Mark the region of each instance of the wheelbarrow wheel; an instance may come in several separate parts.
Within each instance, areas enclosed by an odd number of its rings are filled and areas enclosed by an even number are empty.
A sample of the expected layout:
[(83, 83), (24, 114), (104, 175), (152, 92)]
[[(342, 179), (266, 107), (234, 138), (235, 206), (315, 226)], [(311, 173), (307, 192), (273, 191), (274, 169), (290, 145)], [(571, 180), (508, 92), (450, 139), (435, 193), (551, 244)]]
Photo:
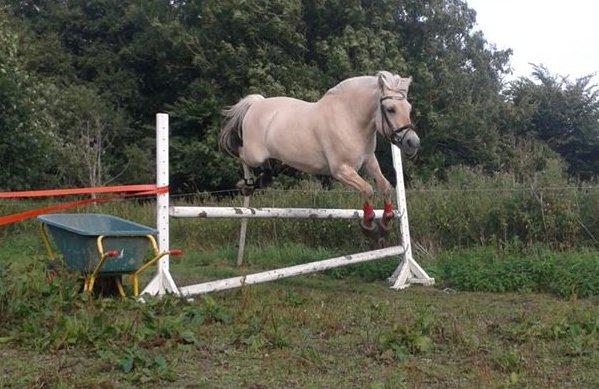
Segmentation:
[(45, 267), (45, 271), (46, 279), (48, 283), (52, 283), (55, 277), (56, 277), (64, 270), (64, 266), (62, 262), (62, 261), (55, 259), (56, 260), (51, 260), (47, 263)]
[(122, 284), (122, 275), (115, 275), (113, 276), (102, 276), (97, 278), (94, 284), (93, 293), (95, 296), (110, 297), (120, 296), (118, 287), (118, 283), (121, 282)]

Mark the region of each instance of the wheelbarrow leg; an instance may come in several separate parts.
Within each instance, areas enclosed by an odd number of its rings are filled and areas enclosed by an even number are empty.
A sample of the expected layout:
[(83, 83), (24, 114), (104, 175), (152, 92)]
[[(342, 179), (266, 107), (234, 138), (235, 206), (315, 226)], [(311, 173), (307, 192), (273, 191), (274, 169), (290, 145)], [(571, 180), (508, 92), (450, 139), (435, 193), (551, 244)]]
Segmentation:
[(91, 274), (93, 275), (86, 276), (86, 278), (87, 290), (84, 289), (85, 291), (90, 293), (90, 295), (93, 291), (94, 286), (96, 279), (96, 274), (95, 272)]
[(135, 297), (139, 296), (139, 280), (138, 275), (153, 265), (162, 258), (167, 255), (171, 255), (176, 256), (181, 255), (182, 251), (177, 249), (173, 249), (162, 253), (159, 250), (158, 245), (155, 239), (152, 235), (146, 235), (146, 237), (150, 242), (154, 253), (154, 257), (150, 260), (144, 264), (138, 269), (130, 274), (133, 287), (133, 296)]
[(121, 276), (116, 276), (115, 279), (115, 281), (119, 294), (122, 298), (126, 297), (126, 296), (121, 280)]
[(52, 248), (45, 225), (46, 224), (42, 223), (40, 225), (40, 231), (42, 238), (45, 247), (49, 257), (50, 257), (50, 260), (55, 260), (55, 254)]
[[(107, 257), (114, 257), (118, 255), (118, 252), (114, 250), (104, 251), (103, 242), (104, 236), (99, 236), (97, 239), (97, 248), (99, 255), (99, 260), (92, 273), (90, 274), (86, 274), (86, 279), (84, 285), (84, 291), (93, 294), (94, 285), (99, 273)], [(119, 289), (119, 292), (121, 292), (122, 284)], [(122, 293), (124, 294), (124, 290)], [(118, 283), (117, 286), (118, 289)]]
[(139, 282), (137, 274), (137, 272), (131, 274), (131, 280), (133, 291), (133, 296), (136, 297), (139, 295)]

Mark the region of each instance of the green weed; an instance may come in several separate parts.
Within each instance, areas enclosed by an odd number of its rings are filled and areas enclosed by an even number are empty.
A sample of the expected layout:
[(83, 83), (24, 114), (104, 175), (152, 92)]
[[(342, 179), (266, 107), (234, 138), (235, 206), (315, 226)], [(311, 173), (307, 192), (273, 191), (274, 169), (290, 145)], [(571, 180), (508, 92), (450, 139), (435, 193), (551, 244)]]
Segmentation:
[(489, 247), (481, 247), (473, 250), (458, 250), (441, 253), (438, 257), (438, 261), (432, 265), (431, 273), (438, 279), (449, 287), (460, 290), (499, 292), (548, 292), (564, 297), (572, 296), (587, 297), (599, 295), (599, 276), (599, 257), (596, 251), (590, 250), (585, 250), (565, 252), (556, 252), (537, 247), (526, 250), (515, 250), (511, 249), (499, 250)]

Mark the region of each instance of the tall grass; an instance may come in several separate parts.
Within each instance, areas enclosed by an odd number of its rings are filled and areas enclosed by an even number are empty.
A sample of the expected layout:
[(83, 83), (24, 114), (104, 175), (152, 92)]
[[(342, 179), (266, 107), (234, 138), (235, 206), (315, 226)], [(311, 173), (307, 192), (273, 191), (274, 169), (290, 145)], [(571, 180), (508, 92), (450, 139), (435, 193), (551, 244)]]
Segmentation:
[[(501, 246), (516, 239), (528, 245), (539, 243), (558, 249), (586, 246), (599, 247), (599, 187), (574, 186), (559, 178), (540, 176), (535, 184), (518, 183), (511, 174), (500, 174), (490, 177), (466, 168), (449, 170), (447, 182), (413, 182), (407, 193), (410, 228), (414, 245), (428, 252), (443, 248), (454, 248), (488, 244)], [(276, 245), (290, 242), (349, 251), (368, 248), (364, 239), (355, 239), (361, 234), (356, 220), (296, 220), (252, 219), (249, 224), (248, 241), (255, 245)], [(338, 185), (327, 191), (314, 181), (303, 181), (293, 189), (269, 189), (256, 192), (251, 200), (251, 207), (266, 207), (361, 208), (360, 196)], [(236, 244), (240, 220), (228, 219), (171, 219), (172, 238), (183, 247), (210, 248)], [(150, 200), (126, 200), (80, 208), (75, 212), (104, 212), (154, 226), (154, 201)], [(171, 201), (174, 205), (241, 206), (243, 200), (239, 194), (233, 193), (200, 193), (189, 195), (173, 195)], [(0, 202), (1, 215), (48, 204), (40, 201)], [(35, 223), (27, 222), (0, 229), (0, 237), (30, 231)], [(399, 238), (394, 233), (388, 240), (395, 241)]]

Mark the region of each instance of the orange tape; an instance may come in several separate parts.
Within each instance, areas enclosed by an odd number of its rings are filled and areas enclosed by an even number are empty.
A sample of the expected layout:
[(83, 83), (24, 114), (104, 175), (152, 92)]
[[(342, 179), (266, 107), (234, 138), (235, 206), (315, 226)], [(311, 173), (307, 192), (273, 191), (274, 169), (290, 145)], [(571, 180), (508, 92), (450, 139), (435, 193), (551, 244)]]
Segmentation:
[(114, 193), (119, 192), (136, 192), (151, 191), (157, 189), (156, 185), (150, 184), (143, 184), (139, 185), (111, 186), (83, 188), (57, 189), (25, 191), (5, 192), (0, 192), (0, 199), (5, 198), (45, 197), (51, 197), (72, 195), (89, 194)]
[[(44, 214), (72, 208), (91, 203), (101, 203), (111, 201), (116, 199), (128, 197), (143, 196), (168, 193), (170, 187), (156, 187), (156, 185), (132, 185), (128, 186), (121, 186), (109, 187), (53, 190), (22, 192), (11, 192), (14, 193), (19, 193), (19, 197), (34, 197), (51, 196), (47, 194), (43, 195), (25, 196), (21, 196), (22, 193), (47, 193), (51, 191), (69, 191), (69, 195), (73, 191), (77, 191), (77, 194), (102, 193), (110, 193), (107, 188), (113, 188), (114, 192), (133, 192), (132, 187), (139, 188), (135, 193), (101, 198), (76, 200), (69, 202), (57, 204), (46, 207), (30, 210), (0, 217), (0, 226), (18, 222), (30, 218)], [(101, 191), (95, 193), (96, 188)], [(60, 196), (67, 194), (58, 194)], [(124, 190), (121, 188), (128, 188)]]

